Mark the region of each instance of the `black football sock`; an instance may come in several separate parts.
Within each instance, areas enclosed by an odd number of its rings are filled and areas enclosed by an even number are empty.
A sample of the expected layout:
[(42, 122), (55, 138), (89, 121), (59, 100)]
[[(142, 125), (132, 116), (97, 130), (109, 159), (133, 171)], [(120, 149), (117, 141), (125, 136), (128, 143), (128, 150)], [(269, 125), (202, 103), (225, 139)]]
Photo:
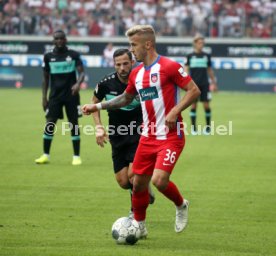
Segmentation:
[(197, 130), (196, 125), (196, 109), (191, 109), (190, 114), (191, 122), (192, 128), (191, 126), (192, 130), (196, 131)]
[(211, 131), (211, 125), (210, 127), (211, 119), (211, 109), (205, 109), (206, 124), (206, 132), (210, 133)]
[(72, 142), (73, 146), (74, 156), (79, 156), (80, 154), (80, 134), (78, 126), (78, 124), (72, 126), (71, 135)]
[(211, 118), (211, 109), (205, 109), (206, 124), (208, 128), (209, 126), (210, 128)]
[(72, 136), (72, 140), (73, 146), (74, 156), (79, 156), (80, 154), (80, 136)]
[(51, 122), (49, 121), (48, 121), (45, 126), (44, 130), (43, 139), (43, 146), (44, 154), (48, 154), (49, 156), (51, 145), (55, 131), (55, 125), (53, 125), (57, 122), (53, 121)]
[(53, 135), (49, 136), (51, 135), (48, 135), (44, 134), (43, 137), (43, 146), (44, 154), (48, 154), (49, 156), (51, 144), (52, 143)]

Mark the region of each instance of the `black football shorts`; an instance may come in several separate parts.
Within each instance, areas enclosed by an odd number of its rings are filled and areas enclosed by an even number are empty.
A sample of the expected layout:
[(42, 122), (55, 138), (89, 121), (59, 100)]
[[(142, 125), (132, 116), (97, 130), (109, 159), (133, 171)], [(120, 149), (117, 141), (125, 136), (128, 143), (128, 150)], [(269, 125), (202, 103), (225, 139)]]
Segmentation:
[(201, 94), (198, 99), (199, 101), (203, 102), (207, 102), (211, 101), (212, 96), (210, 91), (209, 89), (209, 85), (206, 85), (202, 86), (198, 85), (199, 88), (201, 92)]
[(114, 172), (116, 173), (118, 172), (125, 167), (128, 167), (130, 163), (132, 163), (134, 159), (135, 154), (138, 146), (139, 141), (137, 140), (136, 142), (122, 145), (119, 147), (117, 147), (111, 144), (112, 146), (112, 156)]
[(65, 107), (66, 114), (68, 118), (68, 120), (75, 120), (83, 115), (82, 114), (80, 103), (80, 98), (79, 94), (74, 96), (70, 97), (70, 99), (63, 100), (57, 99), (59, 100), (51, 99), (49, 100), (48, 109), (47, 107), (46, 114), (46, 118), (58, 119), (62, 119), (64, 118), (63, 111), (63, 107)]

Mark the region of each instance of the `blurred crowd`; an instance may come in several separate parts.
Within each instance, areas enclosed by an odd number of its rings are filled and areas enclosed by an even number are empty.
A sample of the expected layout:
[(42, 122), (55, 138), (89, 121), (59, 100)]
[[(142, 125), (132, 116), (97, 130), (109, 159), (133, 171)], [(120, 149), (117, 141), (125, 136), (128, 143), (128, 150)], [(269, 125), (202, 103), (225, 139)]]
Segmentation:
[(12, 35), (48, 35), (57, 29), (63, 29), (68, 35), (79, 36), (102, 36), (107, 37), (124, 35), (125, 31), (134, 24), (152, 24), (159, 36), (192, 36), (198, 32), (208, 37), (231, 37), (238, 38), (242, 37), (263, 38), (276, 37), (276, 1), (272, 0), (160, 0), (51, 0), (0, 0), (0, 33)]

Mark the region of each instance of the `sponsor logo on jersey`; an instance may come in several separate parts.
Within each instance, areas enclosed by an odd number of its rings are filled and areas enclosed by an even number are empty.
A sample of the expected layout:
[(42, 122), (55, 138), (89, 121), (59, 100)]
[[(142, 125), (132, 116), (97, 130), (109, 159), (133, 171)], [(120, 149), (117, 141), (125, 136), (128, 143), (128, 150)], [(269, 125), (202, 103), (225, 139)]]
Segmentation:
[(151, 73), (151, 79), (152, 83), (156, 83), (158, 80), (158, 74), (157, 73), (153, 73), (152, 75)]
[(190, 61), (190, 68), (207, 68), (208, 66), (208, 61), (207, 56), (199, 57), (193, 56)]
[(139, 90), (140, 97), (142, 101), (152, 100), (158, 98), (158, 94), (157, 90), (155, 86), (151, 87), (150, 87), (142, 89)]
[(75, 61), (69, 61), (71, 62), (65, 61), (62, 61), (58, 62), (49, 62), (50, 68), (50, 73), (53, 74), (58, 74), (74, 72), (75, 70)]

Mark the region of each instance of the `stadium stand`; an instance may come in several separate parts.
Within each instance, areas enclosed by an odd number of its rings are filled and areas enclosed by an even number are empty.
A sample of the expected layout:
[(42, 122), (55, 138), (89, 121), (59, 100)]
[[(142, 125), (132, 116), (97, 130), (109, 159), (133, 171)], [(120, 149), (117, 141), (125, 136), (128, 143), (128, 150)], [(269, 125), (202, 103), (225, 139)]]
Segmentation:
[(150, 24), (154, 26), (159, 36), (193, 36), (197, 31), (207, 37), (223, 37), (240, 38), (244, 37), (257, 38), (267, 38), (276, 37), (276, 1), (270, 0), (173, 0), (68, 0), (2, 0), (0, 3), (0, 33), (11, 35), (51, 35), (53, 31), (58, 28), (63, 29), (68, 35), (83, 36), (102, 36), (107, 37), (124, 35), (125, 31), (134, 24)]

